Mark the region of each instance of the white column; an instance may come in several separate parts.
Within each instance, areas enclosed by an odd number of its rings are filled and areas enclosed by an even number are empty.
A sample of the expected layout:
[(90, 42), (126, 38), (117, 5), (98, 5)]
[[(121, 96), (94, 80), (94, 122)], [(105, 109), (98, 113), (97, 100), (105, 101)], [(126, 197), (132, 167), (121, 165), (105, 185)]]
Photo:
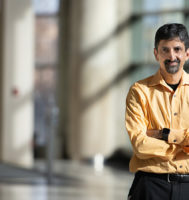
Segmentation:
[(97, 153), (105, 155), (109, 153), (115, 144), (115, 114), (114, 104), (116, 100), (116, 94), (115, 87), (110, 84), (118, 70), (117, 59), (117, 44), (115, 36), (113, 34), (117, 24), (117, 12), (116, 14), (117, 2), (114, 0), (102, 0), (92, 1), (84, 0), (82, 9), (83, 11), (82, 19), (81, 50), (83, 57), (81, 77), (81, 98), (82, 102), (81, 115), (80, 152), (83, 157), (92, 157)]
[(33, 160), (32, 150), (33, 124), (33, 97), (32, 99), (33, 81), (34, 58), (33, 54), (34, 46), (34, 15), (31, 0), (4, 0), (4, 11), (3, 42), (4, 40), (3, 49), (3, 89), (2, 93), (3, 103), (3, 110), (2, 139), (1, 143), (2, 149), (2, 161), (14, 164), (28, 167), (32, 166)]
[(97, 154), (101, 154), (108, 157), (117, 147), (122, 147), (126, 146), (126, 133), (124, 125), (125, 100), (127, 89), (126, 81), (118, 80), (122, 71), (129, 66), (130, 60), (130, 34), (128, 22), (131, 10), (130, 5), (130, 1), (118, 0), (82, 0), (78, 2), (73, 0), (72, 14), (70, 21), (72, 28), (70, 34), (71, 41), (70, 56), (70, 74), (69, 78), (71, 87), (69, 93), (71, 96), (69, 103), (70, 111), (70, 120), (67, 146), (69, 147), (69, 154), (75, 158), (88, 158), (93, 157)]

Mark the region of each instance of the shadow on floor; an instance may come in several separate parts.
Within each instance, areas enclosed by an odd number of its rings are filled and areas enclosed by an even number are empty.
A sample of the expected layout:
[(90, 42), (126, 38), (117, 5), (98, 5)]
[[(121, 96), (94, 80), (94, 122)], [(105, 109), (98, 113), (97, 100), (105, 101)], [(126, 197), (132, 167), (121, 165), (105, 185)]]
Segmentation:
[(115, 151), (110, 157), (106, 159), (104, 164), (113, 168), (120, 170), (128, 171), (129, 170), (129, 166), (130, 156), (127, 155), (129, 154), (126, 154), (124, 150), (118, 149), (120, 150)]

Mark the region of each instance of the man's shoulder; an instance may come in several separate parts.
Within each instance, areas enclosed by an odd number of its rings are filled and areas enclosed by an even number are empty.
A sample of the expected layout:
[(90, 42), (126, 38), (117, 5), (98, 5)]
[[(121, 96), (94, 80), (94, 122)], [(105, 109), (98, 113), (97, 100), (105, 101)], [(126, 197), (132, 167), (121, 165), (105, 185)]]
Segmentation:
[(137, 81), (131, 86), (133, 87), (146, 88), (147, 86), (147, 88), (152, 85), (150, 84), (153, 83), (153, 82), (155, 75), (150, 75), (152, 76), (149, 76), (143, 79)]
[(137, 81), (130, 87), (128, 95), (130, 99), (130, 95), (133, 96), (137, 96), (137, 95), (141, 97), (139, 98), (143, 98), (144, 96), (144, 99), (147, 93), (148, 95), (150, 88), (150, 83), (154, 82), (153, 81), (154, 75), (147, 77), (143, 79)]
[(136, 82), (137, 84), (146, 85), (148, 86), (152, 81), (154, 78), (155, 74), (150, 76), (149, 76)]

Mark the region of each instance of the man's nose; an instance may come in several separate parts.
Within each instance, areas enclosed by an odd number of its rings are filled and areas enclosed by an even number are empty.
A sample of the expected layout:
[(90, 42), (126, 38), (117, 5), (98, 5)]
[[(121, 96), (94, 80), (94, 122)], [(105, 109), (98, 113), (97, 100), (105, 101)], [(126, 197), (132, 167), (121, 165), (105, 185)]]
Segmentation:
[(169, 55), (169, 59), (172, 61), (176, 59), (176, 55), (174, 51), (175, 50), (170, 50)]

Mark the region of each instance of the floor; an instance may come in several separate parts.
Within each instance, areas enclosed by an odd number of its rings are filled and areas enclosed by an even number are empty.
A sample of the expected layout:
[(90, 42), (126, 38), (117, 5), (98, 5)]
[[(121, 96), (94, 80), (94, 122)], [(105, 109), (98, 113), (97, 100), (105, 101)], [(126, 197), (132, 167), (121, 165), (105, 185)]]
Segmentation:
[(41, 161), (37, 161), (35, 167), (35, 169), (31, 170), (22, 169), (3, 164), (0, 165), (0, 199), (3, 200), (116, 200), (127, 200), (127, 194), (134, 176), (126, 170), (108, 166), (104, 166), (96, 167), (94, 165), (87, 163), (72, 161), (55, 161), (53, 168), (54, 174), (49, 177), (46, 173), (45, 163)]

